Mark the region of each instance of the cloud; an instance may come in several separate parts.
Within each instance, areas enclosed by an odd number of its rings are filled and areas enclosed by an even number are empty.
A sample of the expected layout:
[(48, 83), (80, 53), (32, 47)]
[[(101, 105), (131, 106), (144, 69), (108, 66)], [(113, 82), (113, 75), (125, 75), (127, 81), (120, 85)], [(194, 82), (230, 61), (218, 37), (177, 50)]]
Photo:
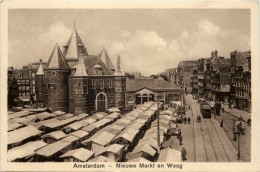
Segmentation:
[(219, 26), (217, 26), (208, 20), (204, 19), (205, 20), (201, 20), (198, 22), (199, 28), (199, 32), (201, 33), (205, 33), (207, 35), (214, 35), (219, 34), (221, 30)]
[(66, 27), (63, 23), (59, 22), (58, 22), (49, 26), (48, 30), (46, 32), (39, 35), (38, 38), (42, 43), (42, 44), (47, 45), (44, 43), (52, 44), (50, 45), (54, 47), (57, 42), (59, 45), (60, 46), (65, 45), (67, 43), (69, 36), (72, 32), (72, 30)]

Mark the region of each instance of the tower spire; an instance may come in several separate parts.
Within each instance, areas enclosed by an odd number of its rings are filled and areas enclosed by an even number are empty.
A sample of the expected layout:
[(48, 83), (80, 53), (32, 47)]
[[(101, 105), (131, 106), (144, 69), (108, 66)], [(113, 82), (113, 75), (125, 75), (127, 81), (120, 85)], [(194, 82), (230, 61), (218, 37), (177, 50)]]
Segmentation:
[(76, 66), (76, 72), (74, 76), (88, 76), (86, 70), (83, 58), (80, 54), (79, 59), (79, 60)]
[(123, 67), (122, 69), (122, 64), (121, 60), (120, 55), (118, 55), (117, 64), (116, 62), (116, 67), (114, 75), (120, 76), (124, 76)]
[(42, 65), (42, 59), (40, 59), (40, 65), (36, 74), (37, 75), (44, 75), (44, 73)]

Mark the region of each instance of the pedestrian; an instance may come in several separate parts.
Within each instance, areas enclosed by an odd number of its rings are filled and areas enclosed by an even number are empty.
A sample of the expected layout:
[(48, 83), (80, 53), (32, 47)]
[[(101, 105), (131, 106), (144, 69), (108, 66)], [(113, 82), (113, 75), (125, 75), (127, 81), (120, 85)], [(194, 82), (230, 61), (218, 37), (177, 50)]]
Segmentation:
[(187, 152), (184, 146), (181, 151), (181, 157), (184, 162), (186, 160), (186, 156)]
[(185, 118), (184, 116), (184, 124), (186, 124), (187, 120), (186, 116)]
[(183, 137), (181, 136), (179, 136), (179, 146), (183, 145), (182, 144), (182, 141)]
[(224, 128), (223, 127), (223, 119), (220, 124), (220, 127)]
[(181, 135), (181, 130), (179, 128), (178, 133), (178, 140)]
[(188, 122), (190, 125), (191, 120), (190, 116), (189, 118), (188, 116)]

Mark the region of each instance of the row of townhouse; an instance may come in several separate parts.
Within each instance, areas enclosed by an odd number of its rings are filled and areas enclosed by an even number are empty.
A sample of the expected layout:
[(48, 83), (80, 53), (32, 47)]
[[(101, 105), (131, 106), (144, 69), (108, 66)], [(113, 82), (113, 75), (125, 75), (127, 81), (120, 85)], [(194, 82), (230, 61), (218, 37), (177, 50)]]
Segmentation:
[(226, 58), (219, 56), (217, 51), (211, 53), (211, 57), (207, 58), (202, 58), (197, 60), (197, 64), (193, 63), (193, 70), (191, 74), (191, 85), (193, 94), (200, 98), (209, 98), (209, 99), (221, 101), (228, 104), (233, 107), (250, 112), (251, 112), (251, 51), (243, 52), (239, 52), (235, 51), (230, 53), (230, 58)]

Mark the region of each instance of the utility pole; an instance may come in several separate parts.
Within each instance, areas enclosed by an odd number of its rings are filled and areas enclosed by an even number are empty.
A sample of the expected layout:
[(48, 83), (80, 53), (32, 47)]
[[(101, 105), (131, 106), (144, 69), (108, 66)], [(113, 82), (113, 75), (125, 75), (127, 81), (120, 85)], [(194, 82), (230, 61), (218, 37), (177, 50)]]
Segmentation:
[(240, 132), (238, 132), (238, 160), (240, 160)]
[(157, 93), (157, 139), (158, 153), (160, 153), (160, 129), (159, 114), (159, 97)]

